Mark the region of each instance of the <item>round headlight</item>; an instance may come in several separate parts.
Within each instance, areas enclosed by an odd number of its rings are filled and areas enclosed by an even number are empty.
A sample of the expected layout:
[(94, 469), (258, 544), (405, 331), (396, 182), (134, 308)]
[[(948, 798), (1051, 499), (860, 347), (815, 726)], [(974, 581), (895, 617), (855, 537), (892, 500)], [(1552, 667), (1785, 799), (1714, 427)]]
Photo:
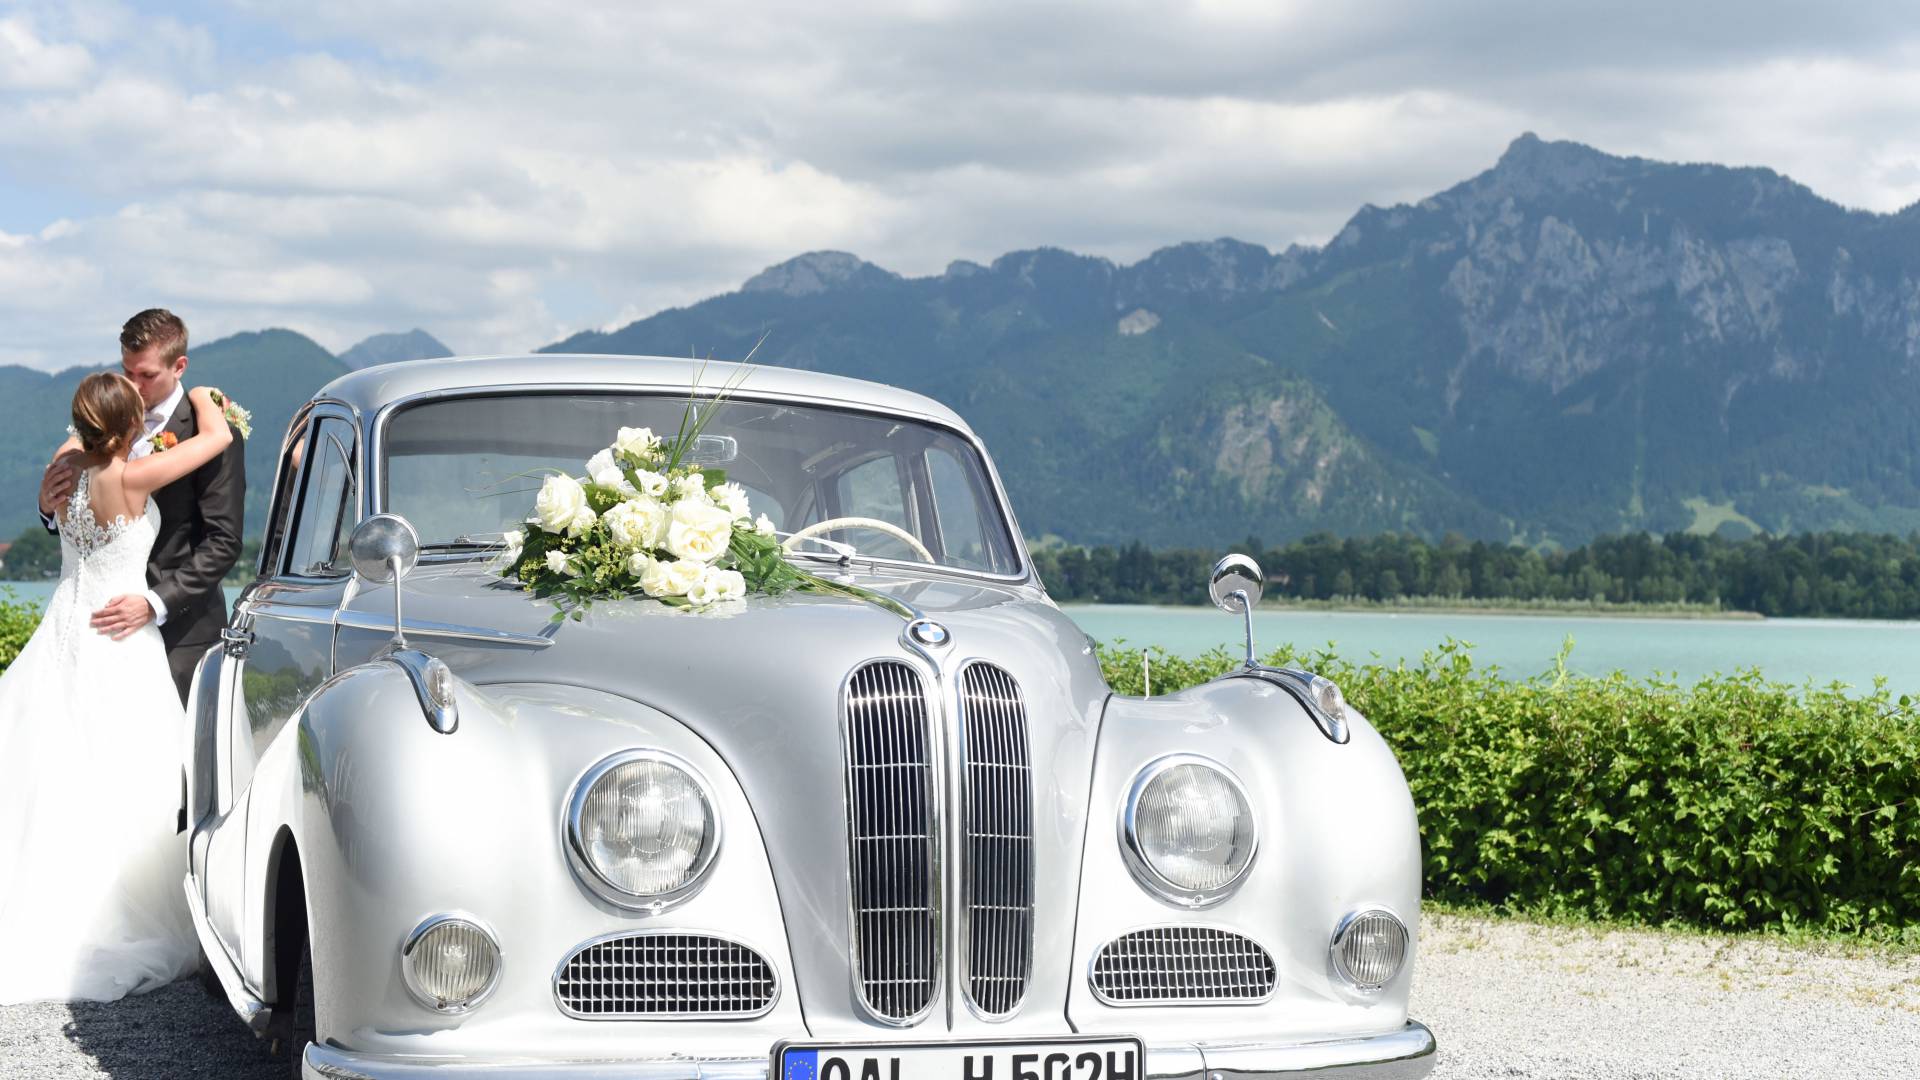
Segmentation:
[(424, 921), (409, 935), (402, 948), (402, 968), (405, 984), (421, 1003), (441, 1013), (463, 1013), (484, 1002), (500, 981), (502, 953), (490, 930), (476, 920), (459, 915), (437, 915)]
[(718, 847), (718, 827), (706, 789), (689, 764), (659, 751), (630, 751), (600, 762), (578, 782), (570, 802), (568, 824), (570, 854), (590, 885), (603, 897), (621, 906), (655, 908), (692, 893), (711, 862)]
[(1137, 879), (1164, 898), (1186, 906), (1201, 907), (1222, 900), (1247, 871), (1256, 851), (1257, 831), (1249, 802), (1238, 780), (1215, 763), (1183, 754), (1154, 761), (1136, 777), (1122, 815), (1122, 848)]
[(1375, 909), (1349, 915), (1336, 930), (1331, 944), (1332, 962), (1336, 971), (1358, 990), (1369, 993), (1378, 991), (1396, 975), (1406, 958), (1409, 938), (1405, 925), (1391, 912)]

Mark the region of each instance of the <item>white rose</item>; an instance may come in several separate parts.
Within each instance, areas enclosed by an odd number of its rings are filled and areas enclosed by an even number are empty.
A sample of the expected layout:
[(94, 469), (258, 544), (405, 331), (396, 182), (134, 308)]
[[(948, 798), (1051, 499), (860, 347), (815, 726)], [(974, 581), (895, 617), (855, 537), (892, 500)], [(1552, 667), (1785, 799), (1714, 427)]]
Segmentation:
[(745, 585), (743, 576), (738, 571), (720, 570), (709, 567), (698, 582), (689, 589), (687, 595), (692, 604), (703, 607), (720, 601), (737, 600), (745, 596)]
[(502, 537), (504, 545), (503, 558), (506, 563), (512, 564), (518, 561), (524, 549), (525, 533), (520, 529), (506, 531)]
[(711, 505), (711, 500), (708, 494), (705, 478), (702, 474), (696, 472), (676, 476), (670, 483), (676, 498)]
[(730, 512), (735, 520), (744, 521), (750, 517), (749, 500), (745, 491), (738, 483), (728, 482), (715, 486), (709, 493), (714, 504)]
[(565, 552), (558, 550), (549, 550), (545, 556), (547, 569), (552, 572), (564, 574), (569, 577), (578, 576), (578, 571), (570, 566), (568, 557)]
[(635, 475), (639, 492), (657, 500), (668, 494), (669, 484), (668, 478), (659, 473), (646, 470), (636, 470)]
[(717, 600), (738, 600), (746, 595), (746, 586), (744, 577), (739, 571), (716, 569), (710, 567), (702, 580), (715, 591)]
[(772, 537), (776, 535), (776, 529), (770, 518), (764, 514), (759, 515), (755, 523), (754, 528), (757, 533), (766, 537)]
[(637, 579), (643, 579), (655, 562), (651, 557), (644, 552), (635, 552), (629, 558), (627, 564), (628, 572)]
[(586, 462), (589, 477), (595, 484), (614, 489), (623, 494), (634, 494), (638, 492), (629, 481), (615, 460), (611, 449), (603, 449)]
[(603, 516), (615, 544), (625, 548), (656, 548), (664, 545), (669, 513), (664, 505), (644, 497), (626, 500), (611, 509)]
[(615, 453), (632, 455), (639, 458), (647, 458), (660, 448), (660, 440), (647, 428), (622, 427), (618, 430), (612, 449)]
[(536, 516), (541, 527), (548, 532), (578, 536), (590, 528), (596, 518), (587, 501), (585, 491), (577, 481), (565, 475), (552, 475), (544, 482), (536, 500)]
[(666, 548), (680, 558), (709, 563), (723, 555), (730, 545), (733, 525), (731, 514), (722, 509), (689, 500), (683, 500), (674, 504), (666, 536)]
[(685, 595), (692, 587), (703, 579), (705, 567), (701, 563), (684, 560), (670, 561), (658, 560), (651, 563), (643, 574), (641, 582), (642, 589), (651, 597), (663, 597)]

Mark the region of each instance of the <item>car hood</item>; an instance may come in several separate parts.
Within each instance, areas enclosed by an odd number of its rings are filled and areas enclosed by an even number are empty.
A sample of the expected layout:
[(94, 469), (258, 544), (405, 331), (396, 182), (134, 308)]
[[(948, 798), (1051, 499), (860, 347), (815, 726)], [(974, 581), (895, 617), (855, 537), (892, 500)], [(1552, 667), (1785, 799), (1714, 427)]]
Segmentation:
[[(743, 787), (769, 851), (810, 1026), (816, 1036), (862, 1033), (849, 994), (845, 778), (839, 705), (843, 684), (854, 667), (874, 658), (918, 659), (902, 638), (908, 619), (878, 603), (802, 592), (744, 600), (700, 613), (642, 599), (598, 602), (578, 621), (550, 622), (553, 608), (468, 566), (423, 568), (405, 582), (405, 612), (413, 645), (446, 660), (464, 679), (478, 686), (536, 683), (589, 687), (648, 705), (677, 719), (714, 748)], [(948, 691), (961, 664), (978, 659), (998, 664), (1019, 682), (1029, 710), (1037, 865), (1036, 962), (1051, 948), (1070, 949), (1074, 900), (1097, 724), (1107, 692), (1087, 635), (1032, 587), (901, 576), (861, 576), (855, 583), (905, 602), (948, 627), (952, 643), (936, 652), (945, 711), (954, 709)], [(498, 646), (411, 629), (429, 624), (457, 625), (546, 638), (549, 647)], [(386, 639), (380, 632), (342, 627), (335, 645), (338, 667), (371, 655)], [(391, 621), (392, 589), (379, 586), (354, 597), (349, 610)], [(1065, 1001), (1065, 988), (1035, 982), (1032, 1000)], [(1056, 965), (1035, 964), (1036, 973), (1067, 968), (1065, 951)]]

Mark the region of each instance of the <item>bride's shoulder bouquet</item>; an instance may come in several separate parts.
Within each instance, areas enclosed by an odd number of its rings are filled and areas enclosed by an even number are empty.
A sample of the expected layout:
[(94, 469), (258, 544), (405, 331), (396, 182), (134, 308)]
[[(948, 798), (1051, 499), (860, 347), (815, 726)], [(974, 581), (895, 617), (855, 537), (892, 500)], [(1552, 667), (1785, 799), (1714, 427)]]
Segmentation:
[(803, 585), (813, 578), (785, 562), (772, 522), (764, 514), (754, 517), (745, 491), (718, 469), (700, 467), (688, 460), (698, 437), (698, 425), (683, 423), (681, 432), (665, 440), (647, 428), (620, 427), (610, 445), (591, 456), (581, 477), (559, 473), (545, 477), (525, 528), (505, 533), (505, 550), (496, 565), (501, 574), (540, 595), (568, 600), (554, 618), (577, 617), (592, 600), (620, 596), (647, 596), (672, 605), (700, 608), (753, 593), (780, 593)]

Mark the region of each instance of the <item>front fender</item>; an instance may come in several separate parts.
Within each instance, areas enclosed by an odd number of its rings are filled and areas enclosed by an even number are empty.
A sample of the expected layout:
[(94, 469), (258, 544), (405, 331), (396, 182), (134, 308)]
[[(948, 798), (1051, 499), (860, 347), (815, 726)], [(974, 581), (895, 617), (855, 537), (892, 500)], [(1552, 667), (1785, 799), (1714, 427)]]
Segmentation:
[[(1378, 992), (1363, 995), (1346, 986), (1332, 970), (1329, 943), (1342, 917), (1360, 909), (1386, 907), (1417, 934), (1421, 860), (1416, 815), (1408, 788), (1392, 752), (1365, 718), (1349, 707), (1351, 738), (1345, 745), (1331, 742), (1295, 698), (1277, 685), (1257, 679), (1229, 678), (1160, 698), (1110, 698), (1103, 718), (1095, 770), (1075, 951), (1076, 963), (1084, 973), (1104, 944), (1129, 931), (1162, 926), (1210, 926), (1251, 936), (1272, 954), (1279, 974), (1275, 994), (1263, 1004), (1207, 1009), (1109, 1006), (1096, 999), (1084, 979), (1076, 980), (1069, 1010), (1080, 1030), (1116, 1030), (1123, 1024), (1263, 1030), (1277, 1036), (1326, 1037), (1394, 1032), (1405, 1025), (1414, 949), (1394, 979)], [(1257, 819), (1258, 851), (1245, 879), (1230, 897), (1202, 910), (1187, 910), (1151, 894), (1134, 880), (1121, 853), (1118, 822), (1129, 787), (1143, 766), (1169, 754), (1193, 754), (1215, 760), (1241, 779)]]
[[(291, 817), (305, 872), (320, 1038), (358, 1051), (401, 1054), (581, 1054), (585, 1045), (622, 1038), (623, 1025), (584, 1024), (563, 1018), (553, 1002), (553, 971), (575, 948), (597, 936), (641, 929), (718, 929), (758, 950), (775, 966), (781, 985), (792, 987), (787, 940), (757, 822), (731, 772), (709, 746), (675, 718), (636, 702), (594, 690), (550, 684), (455, 685), (460, 727), (445, 735), (428, 726), (410, 679), (393, 664), (377, 661), (342, 673), (315, 693), (297, 719), (298, 800)], [(590, 893), (569, 868), (563, 844), (564, 804), (581, 773), (608, 755), (634, 746), (667, 750), (689, 761), (709, 782), (724, 841), (700, 891), (677, 908), (651, 915), (615, 907)], [(424, 918), (458, 912), (491, 928), (504, 954), (501, 983), (487, 1003), (467, 1015), (440, 1015), (412, 999), (399, 972), (400, 945)], [(739, 1036), (742, 1022), (676, 1025), (676, 1043), (697, 1048), (708, 1035)], [(758, 1025), (791, 1030), (800, 1024), (798, 1001), (786, 992)]]

